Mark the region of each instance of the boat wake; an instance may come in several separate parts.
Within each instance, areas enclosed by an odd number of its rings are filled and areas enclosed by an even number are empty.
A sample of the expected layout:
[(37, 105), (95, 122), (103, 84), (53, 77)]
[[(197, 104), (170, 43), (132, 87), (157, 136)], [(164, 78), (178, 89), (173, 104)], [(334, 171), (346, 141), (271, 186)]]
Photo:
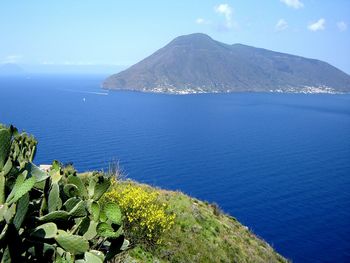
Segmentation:
[(90, 94), (101, 95), (106, 96), (110, 93), (106, 92), (102, 92), (86, 91), (81, 90), (65, 89), (58, 89), (64, 91), (79, 93)]

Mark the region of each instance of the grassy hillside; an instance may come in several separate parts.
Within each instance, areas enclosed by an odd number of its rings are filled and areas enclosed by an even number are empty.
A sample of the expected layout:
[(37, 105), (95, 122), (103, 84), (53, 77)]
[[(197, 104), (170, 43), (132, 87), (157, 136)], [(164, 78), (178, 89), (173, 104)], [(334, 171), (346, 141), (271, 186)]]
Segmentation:
[(188, 196), (180, 192), (169, 191), (153, 188), (147, 185), (143, 185), (130, 181), (122, 181), (113, 186), (118, 191), (122, 191), (126, 189), (140, 188), (149, 193), (155, 193), (157, 196), (157, 201), (162, 204), (166, 204), (167, 213), (176, 214), (174, 222), (170, 229), (161, 234), (161, 240), (160, 244), (149, 244), (145, 243), (140, 240), (136, 243), (129, 237), (126, 229), (126, 234), (132, 244), (130, 249), (116, 258), (114, 262), (287, 262), (287, 260), (278, 254), (265, 242), (257, 237), (234, 218), (225, 214), (215, 205), (204, 202)]

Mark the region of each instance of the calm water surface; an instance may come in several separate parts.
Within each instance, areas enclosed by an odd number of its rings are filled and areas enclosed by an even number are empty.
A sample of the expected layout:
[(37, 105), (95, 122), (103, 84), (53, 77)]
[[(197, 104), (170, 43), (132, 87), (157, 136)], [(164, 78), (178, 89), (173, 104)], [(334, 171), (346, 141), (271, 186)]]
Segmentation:
[(72, 162), (79, 171), (106, 168), (110, 160), (118, 159), (126, 175), (136, 180), (171, 189), (179, 189), (193, 196), (219, 204), (225, 211), (233, 215), (273, 246), (280, 253), (296, 262), (350, 262), (350, 95), (257, 94), (249, 93), (176, 96), (127, 92), (113, 92), (106, 95), (99, 87), (104, 76), (32, 76), (28, 78), (0, 78), (0, 122), (10, 124), (34, 134), (39, 141), (39, 149), (35, 160), (36, 164), (49, 163), (55, 158), (63, 162)]

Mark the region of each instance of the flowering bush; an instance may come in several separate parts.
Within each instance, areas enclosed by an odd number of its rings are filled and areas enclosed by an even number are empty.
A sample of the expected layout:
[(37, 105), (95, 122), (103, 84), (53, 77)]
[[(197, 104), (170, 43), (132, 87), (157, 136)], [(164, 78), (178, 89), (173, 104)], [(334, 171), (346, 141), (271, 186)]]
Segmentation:
[(124, 228), (126, 233), (134, 242), (141, 243), (148, 245), (157, 244), (161, 243), (161, 234), (171, 228), (174, 223), (175, 215), (167, 212), (167, 205), (159, 201), (158, 193), (147, 188), (130, 183), (120, 183), (114, 182), (111, 190), (106, 195), (106, 200), (116, 202), (122, 210), (125, 216), (124, 220), (125, 222)]

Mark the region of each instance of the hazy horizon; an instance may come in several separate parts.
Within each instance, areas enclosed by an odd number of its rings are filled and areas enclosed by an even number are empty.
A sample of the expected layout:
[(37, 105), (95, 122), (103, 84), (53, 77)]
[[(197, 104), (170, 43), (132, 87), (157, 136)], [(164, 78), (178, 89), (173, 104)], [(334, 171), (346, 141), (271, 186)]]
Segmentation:
[(117, 73), (129, 67), (128, 65), (79, 65), (75, 64), (71, 65), (65, 64), (25, 64), (9, 63), (0, 64), (0, 74), (3, 75), (1, 71), (1, 67), (5, 65), (15, 65), (20, 67), (19, 72), (11, 72), (10, 75), (15, 74), (25, 74), (23, 75), (32, 74), (95, 74), (108, 75), (112, 74)]

